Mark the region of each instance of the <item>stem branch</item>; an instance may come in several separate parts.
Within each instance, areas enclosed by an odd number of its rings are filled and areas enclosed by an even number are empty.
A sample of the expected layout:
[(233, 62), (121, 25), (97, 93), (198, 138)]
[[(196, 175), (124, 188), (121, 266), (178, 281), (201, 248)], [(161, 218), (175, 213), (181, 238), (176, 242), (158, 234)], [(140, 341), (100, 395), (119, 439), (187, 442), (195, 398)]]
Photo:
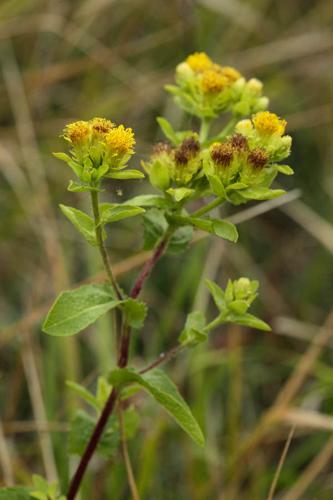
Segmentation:
[(209, 203), (191, 214), (191, 217), (198, 217), (204, 215), (204, 214), (209, 212), (218, 206), (222, 204), (225, 199), (221, 197), (217, 197)]
[(95, 225), (96, 236), (97, 242), (99, 249), (107, 275), (116, 295), (119, 300), (122, 300), (122, 294), (117, 283), (113, 274), (108, 254), (104, 245), (102, 229), (100, 217), (98, 198), (98, 191), (91, 191), (91, 198), (94, 217)]

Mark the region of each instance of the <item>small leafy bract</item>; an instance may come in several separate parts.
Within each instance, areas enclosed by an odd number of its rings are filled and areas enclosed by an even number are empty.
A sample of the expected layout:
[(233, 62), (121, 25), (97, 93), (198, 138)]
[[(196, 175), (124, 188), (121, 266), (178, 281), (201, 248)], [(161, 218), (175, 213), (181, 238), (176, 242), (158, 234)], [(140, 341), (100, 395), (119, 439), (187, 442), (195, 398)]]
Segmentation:
[(67, 206), (60, 204), (60, 208), (63, 213), (85, 238), (90, 244), (95, 245), (97, 244), (96, 237), (95, 229), (95, 225), (93, 219), (89, 216), (83, 212), (79, 210), (72, 207)]
[(104, 224), (115, 222), (123, 219), (133, 217), (142, 213), (146, 211), (142, 207), (128, 205), (104, 203), (100, 205), (101, 217), (101, 223)]
[(179, 338), (179, 342), (184, 345), (192, 346), (192, 347), (206, 340), (207, 338), (207, 332), (204, 331), (206, 321), (204, 314), (200, 311), (194, 311), (188, 315), (184, 328)]

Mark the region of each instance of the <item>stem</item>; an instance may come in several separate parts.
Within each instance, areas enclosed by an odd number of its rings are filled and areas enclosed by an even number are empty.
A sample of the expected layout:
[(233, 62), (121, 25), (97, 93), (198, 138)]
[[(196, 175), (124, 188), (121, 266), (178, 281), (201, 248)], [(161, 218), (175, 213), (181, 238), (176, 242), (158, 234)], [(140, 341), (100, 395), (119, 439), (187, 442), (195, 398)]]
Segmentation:
[(137, 487), (129, 455), (128, 450), (125, 429), (123, 414), (123, 410), (120, 401), (118, 407), (118, 415), (120, 430), (121, 438), (121, 442), (122, 452), (126, 468), (127, 475), (129, 484), (133, 499), (136, 500), (140, 500), (140, 498)]
[[(117, 397), (117, 390), (113, 388), (97, 423), (71, 482), (67, 496), (67, 500), (74, 500), (79, 488), (87, 467), (98, 444), (108, 420), (113, 411)], [(156, 263), (163, 254), (170, 238), (175, 229), (170, 227), (150, 258), (144, 266), (135, 283), (130, 296), (132, 298), (136, 298), (139, 294), (145, 281)], [(123, 297), (113, 276), (109, 260), (103, 243), (98, 204), (98, 197), (97, 192), (92, 192), (92, 202), (95, 220), (97, 241), (106, 271), (111, 283), (120, 299)], [(127, 365), (131, 330), (124, 319), (123, 324), (119, 347), (118, 365), (121, 369)]]
[(199, 134), (199, 139), (200, 143), (204, 143), (207, 139), (209, 132), (211, 124), (211, 120), (207, 118), (203, 118), (201, 121), (201, 124)]
[(132, 290), (129, 297), (136, 299), (139, 295), (146, 280), (149, 276), (153, 268), (157, 262), (162, 256), (173, 233), (175, 229), (170, 227), (169, 227), (164, 236), (159, 243), (155, 249), (155, 250), (151, 256), (146, 262), (143, 267), (135, 282)]
[[(146, 280), (149, 276), (153, 268), (157, 262), (162, 256), (175, 229), (171, 227), (169, 227), (164, 236), (149, 259), (145, 263), (135, 282), (129, 297), (134, 299), (138, 297)], [(120, 338), (120, 342), (118, 360), (118, 367), (122, 368), (126, 366), (128, 361), (130, 340), (131, 336), (131, 329), (124, 320)]]
[(176, 346), (175, 346), (165, 353), (161, 353), (154, 361), (147, 366), (138, 372), (142, 375), (155, 368), (161, 364), (164, 363), (168, 362), (181, 352), (186, 347), (180, 344)]
[(122, 300), (122, 294), (116, 281), (113, 274), (108, 254), (105, 247), (103, 239), (102, 229), (100, 217), (98, 197), (98, 191), (91, 191), (91, 198), (94, 217), (96, 236), (98, 246), (103, 262), (107, 275), (116, 295), (119, 300)]
[(201, 216), (210, 211), (218, 206), (222, 204), (225, 199), (221, 197), (217, 197), (219, 198), (216, 198), (209, 203), (191, 214), (191, 217), (197, 217)]
[(98, 444), (108, 420), (114, 408), (117, 396), (116, 388), (113, 388), (107, 401), (99, 418), (95, 428), (87, 446), (81, 459), (78, 467), (72, 479), (67, 495), (67, 500), (74, 500), (79, 488), (85, 472), (89, 462)]

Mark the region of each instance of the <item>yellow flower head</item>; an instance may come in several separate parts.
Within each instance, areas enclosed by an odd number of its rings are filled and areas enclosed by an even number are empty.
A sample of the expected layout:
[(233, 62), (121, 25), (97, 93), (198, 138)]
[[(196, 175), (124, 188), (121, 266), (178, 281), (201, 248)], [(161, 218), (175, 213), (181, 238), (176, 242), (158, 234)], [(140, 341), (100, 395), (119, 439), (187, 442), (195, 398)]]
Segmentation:
[(218, 93), (222, 91), (225, 87), (229, 85), (229, 79), (220, 72), (213, 69), (209, 69), (203, 72), (201, 82), (201, 86), (204, 92), (209, 93)]
[(241, 73), (234, 68), (230, 66), (224, 66), (226, 67), (221, 67), (221, 74), (225, 76), (229, 81), (231, 83), (235, 82), (236, 81), (240, 78), (242, 77)]
[(196, 52), (191, 55), (187, 57), (186, 62), (194, 72), (202, 72), (212, 67), (214, 65), (213, 64), (212, 60), (208, 57), (206, 53), (202, 52)]
[(124, 154), (133, 154), (133, 148), (135, 144), (134, 134), (132, 128), (126, 128), (122, 125), (112, 128), (106, 135), (104, 140), (106, 145), (111, 152), (119, 155)]
[(91, 127), (93, 134), (96, 138), (102, 138), (115, 126), (113, 122), (104, 118), (94, 117), (90, 122)]
[(264, 135), (271, 135), (275, 134), (281, 136), (284, 134), (287, 122), (283, 119), (280, 119), (276, 114), (266, 111), (262, 111), (255, 114), (252, 119), (254, 126), (258, 132)]
[(84, 121), (78, 121), (73, 123), (68, 124), (65, 128), (63, 137), (67, 140), (74, 146), (81, 146), (85, 143), (89, 141), (90, 137), (90, 127), (88, 122)]

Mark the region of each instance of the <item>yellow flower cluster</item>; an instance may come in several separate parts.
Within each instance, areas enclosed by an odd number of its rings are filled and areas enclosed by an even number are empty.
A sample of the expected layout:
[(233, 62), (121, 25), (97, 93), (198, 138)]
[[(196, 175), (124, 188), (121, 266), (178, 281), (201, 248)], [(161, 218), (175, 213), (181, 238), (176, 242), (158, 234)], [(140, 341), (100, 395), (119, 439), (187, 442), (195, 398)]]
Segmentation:
[(241, 74), (234, 68), (229, 66), (221, 66), (213, 62), (205, 52), (197, 52), (187, 57), (185, 63), (199, 78), (200, 86), (204, 93), (216, 94), (220, 92), (240, 78), (241, 78)]
[(267, 111), (263, 111), (255, 114), (252, 119), (253, 124), (255, 128), (260, 134), (267, 135), (271, 135), (275, 134), (281, 137), (284, 134), (287, 123), (286, 120), (280, 118), (275, 114)]
[(122, 125), (117, 126), (112, 122), (104, 118), (95, 117), (89, 121), (79, 121), (69, 124), (65, 127), (63, 137), (71, 143), (76, 148), (80, 148), (84, 146), (89, 146), (93, 143), (104, 144), (110, 152), (117, 155), (128, 154), (133, 154), (133, 148), (135, 144), (134, 134), (132, 128), (126, 128)]

